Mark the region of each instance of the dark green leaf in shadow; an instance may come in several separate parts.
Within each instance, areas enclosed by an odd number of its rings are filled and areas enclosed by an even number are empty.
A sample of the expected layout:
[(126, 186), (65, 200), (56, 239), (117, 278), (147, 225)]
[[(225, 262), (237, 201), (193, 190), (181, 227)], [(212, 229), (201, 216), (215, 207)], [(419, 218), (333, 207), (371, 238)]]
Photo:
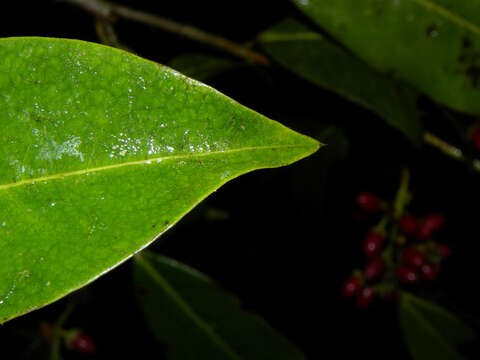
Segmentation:
[(199, 54), (184, 54), (173, 59), (168, 65), (172, 68), (180, 72), (185, 75), (197, 80), (204, 81), (212, 77), (240, 67), (245, 65), (240, 62), (224, 58)]
[(393, 1), (375, 0), (337, 0), (333, 1), (315, 0), (293, 0), (295, 4), (335, 38), (381, 72), (392, 74), (412, 84), (436, 100), (458, 110), (480, 115), (480, 4), (478, 0), (397, 0)]
[(404, 292), (401, 295), (398, 307), (398, 314), (399, 320), (404, 336), (408, 348), (413, 357), (417, 360), (428, 360), (432, 359), (441, 360), (460, 360), (464, 358), (456, 351), (455, 346), (471, 341), (475, 335), (472, 329), (451, 313), (437, 305), (408, 293)]
[(141, 255), (135, 257), (134, 278), (138, 298), (146, 319), (158, 340), (166, 344), (168, 360), (220, 359), (271, 360), (304, 360), (303, 354), (292, 345), (289, 341), (274, 330), (262, 319), (243, 310), (238, 300), (234, 297), (220, 290), (213, 281), (197, 271), (166, 257), (158, 255), (145, 250)]
[(354, 102), (371, 110), (383, 118), (392, 126), (399, 130), (417, 144), (421, 144), (422, 134), (422, 128), (419, 114), (416, 105), (418, 95), (416, 91), (378, 72), (317, 32), (292, 19), (288, 19), (269, 29), (260, 36), (260, 40), (267, 53), (282, 65), (315, 84), (339, 94)]
[(206, 197), (228, 181), (242, 174), (261, 168), (271, 168), (289, 164), (316, 151), (320, 145), (317, 141), (297, 133), (244, 107), (213, 89), (168, 68), (117, 49), (80, 41), (43, 38), (8, 38), (0, 41), (0, 323), (48, 304), (89, 283), (128, 259), (169, 229)]

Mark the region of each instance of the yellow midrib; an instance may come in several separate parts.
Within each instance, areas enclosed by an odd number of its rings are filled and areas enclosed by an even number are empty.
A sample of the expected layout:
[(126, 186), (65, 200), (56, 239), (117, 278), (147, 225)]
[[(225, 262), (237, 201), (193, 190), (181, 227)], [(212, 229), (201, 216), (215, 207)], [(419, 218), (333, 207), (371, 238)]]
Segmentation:
[(0, 191), (10, 189), (15, 187), (53, 180), (63, 179), (67, 177), (83, 175), (91, 173), (106, 171), (119, 168), (138, 165), (144, 165), (156, 163), (159, 163), (166, 160), (176, 160), (222, 154), (228, 154), (237, 152), (257, 150), (265, 150), (270, 149), (312, 147), (309, 145), (302, 145), (299, 144), (295, 145), (283, 145), (248, 147), (236, 149), (232, 149), (221, 151), (208, 152), (188, 154), (184, 154), (151, 158), (143, 160), (133, 161), (110, 165), (94, 168), (77, 170), (69, 172), (54, 174), (36, 178), (23, 180), (21, 181), (0, 185)]

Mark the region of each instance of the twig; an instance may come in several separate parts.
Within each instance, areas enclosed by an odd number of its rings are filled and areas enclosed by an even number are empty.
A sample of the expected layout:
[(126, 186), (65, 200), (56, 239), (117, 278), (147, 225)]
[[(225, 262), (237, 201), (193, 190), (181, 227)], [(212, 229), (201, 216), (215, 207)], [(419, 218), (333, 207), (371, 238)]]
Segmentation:
[(109, 19), (110, 21), (116, 20), (111, 10), (107, 4), (102, 1), (92, 0), (57, 0), (60, 2), (66, 2), (80, 7), (99, 18)]
[(122, 18), (156, 27), (166, 31), (180, 35), (193, 40), (207, 44), (254, 63), (265, 65), (269, 63), (268, 59), (262, 54), (254, 51), (247, 47), (222, 37), (207, 32), (190, 25), (179, 23), (169, 19), (119, 5), (102, 0), (62, 0), (80, 7), (89, 12), (104, 18), (112, 19), (116, 16)]
[(405, 211), (405, 207), (407, 206), (411, 199), (409, 191), (410, 176), (410, 172), (408, 168), (404, 168), (402, 171), (401, 181), (398, 189), (394, 203), (394, 219), (399, 219)]
[(448, 143), (442, 139), (431, 133), (427, 131), (424, 134), (424, 142), (438, 149), (448, 156), (458, 161), (463, 162), (470, 163), (474, 170), (480, 173), (480, 160), (476, 159), (471, 161), (466, 158), (463, 153), (462, 150)]
[(73, 311), (75, 307), (76, 303), (72, 299), (67, 305), (64, 311), (57, 320), (54, 325), (53, 334), (53, 339), (51, 356), (51, 360), (62, 360), (61, 351), (61, 337), (62, 327)]
[(101, 18), (97, 18), (95, 23), (96, 33), (100, 40), (103, 44), (121, 49), (131, 52), (133, 51), (127, 47), (127, 46), (120, 42), (116, 34), (113, 24), (109, 21)]

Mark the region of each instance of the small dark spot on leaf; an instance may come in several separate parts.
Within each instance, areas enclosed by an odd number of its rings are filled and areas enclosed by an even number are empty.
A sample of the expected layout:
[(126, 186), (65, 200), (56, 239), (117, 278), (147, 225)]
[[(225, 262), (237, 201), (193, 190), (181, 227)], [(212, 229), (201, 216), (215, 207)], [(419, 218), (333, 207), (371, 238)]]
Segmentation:
[(475, 66), (473, 65), (468, 68), (467, 69), (466, 74), (472, 81), (473, 86), (476, 87), (477, 87), (480, 80), (480, 66)]
[(164, 225), (167, 226), (169, 226), (169, 221), (165, 221)]
[(154, 224), (153, 223), (152, 228), (155, 228), (156, 226), (156, 224)]
[(464, 49), (468, 49), (472, 47), (472, 43), (471, 39), (465, 36), (462, 40), (462, 46)]
[(432, 24), (427, 27), (426, 32), (427, 36), (432, 37), (437, 37), (438, 35), (438, 30), (436, 26)]

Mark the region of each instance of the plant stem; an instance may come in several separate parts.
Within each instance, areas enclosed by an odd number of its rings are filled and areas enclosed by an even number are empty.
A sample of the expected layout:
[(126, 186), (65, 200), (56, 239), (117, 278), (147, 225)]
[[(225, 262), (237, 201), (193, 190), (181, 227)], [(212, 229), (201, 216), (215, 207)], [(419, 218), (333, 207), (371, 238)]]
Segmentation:
[(102, 43), (106, 45), (132, 52), (128, 47), (120, 42), (117, 36), (113, 25), (111, 21), (105, 19), (97, 18), (95, 24), (96, 31), (97, 35)]
[(400, 184), (394, 201), (393, 208), (393, 213), (392, 226), (391, 226), (388, 246), (384, 249), (383, 257), (386, 263), (388, 268), (393, 272), (395, 263), (394, 257), (396, 256), (395, 250), (395, 246), (397, 238), (399, 234), (397, 223), (397, 220), (402, 216), (405, 211), (405, 208), (411, 200), (411, 196), (409, 190), (410, 177), (410, 173), (408, 169), (404, 168), (402, 172)]
[(98, 17), (114, 20), (115, 16), (149, 25), (200, 42), (204, 43), (230, 53), (253, 63), (265, 65), (269, 63), (268, 59), (262, 54), (254, 51), (243, 45), (237, 43), (225, 38), (207, 32), (187, 24), (179, 23), (169, 19), (119, 5), (102, 0), (60, 0), (80, 7), (93, 14)]
[(448, 156), (458, 161), (468, 163), (472, 166), (475, 171), (480, 172), (480, 161), (476, 159), (472, 161), (468, 160), (463, 154), (462, 150), (448, 143), (430, 132), (426, 131), (424, 134), (424, 142), (438, 149)]
[(404, 212), (406, 207), (410, 201), (410, 194), (408, 190), (409, 186), (410, 178), (410, 171), (405, 167), (402, 171), (401, 181), (396, 196), (394, 203), (394, 211), (393, 216), (396, 221)]
[(63, 326), (66, 321), (73, 311), (75, 306), (75, 301), (70, 301), (67, 305), (65, 309), (57, 320), (54, 325), (53, 332), (53, 340), (52, 345), (51, 360), (62, 360), (61, 351), (61, 339), (63, 330)]

